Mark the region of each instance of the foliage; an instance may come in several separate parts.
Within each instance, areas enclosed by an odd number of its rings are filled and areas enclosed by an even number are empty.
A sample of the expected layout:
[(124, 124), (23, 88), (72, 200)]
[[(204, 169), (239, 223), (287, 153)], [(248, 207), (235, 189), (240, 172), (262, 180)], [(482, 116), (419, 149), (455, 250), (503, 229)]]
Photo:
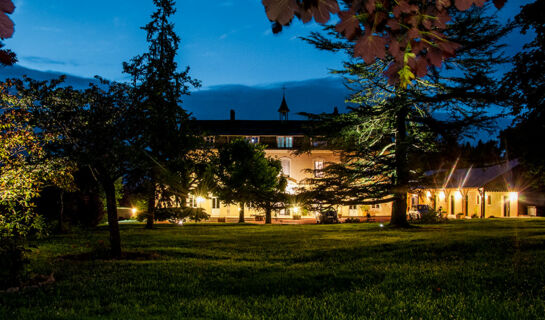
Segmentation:
[(157, 208), (156, 213), (155, 219), (162, 221), (168, 221), (177, 222), (181, 221), (190, 220), (197, 222), (209, 219), (209, 215), (202, 208), (180, 207), (174, 207), (170, 208)]
[(455, 222), (430, 226), (424, 225), (406, 231), (379, 227), (378, 223), (323, 225), (277, 225), (265, 226), (220, 224), (187, 224), (183, 229), (170, 225), (157, 225), (158, 232), (145, 232), (140, 226), (122, 225), (122, 231), (127, 257), (113, 260), (93, 250), (107, 233), (106, 229), (54, 237), (40, 242), (32, 257), (34, 272), (45, 274), (52, 271), (59, 276), (54, 286), (31, 289), (15, 294), (0, 293), (0, 318), (95, 318), (99, 316), (105, 318), (149, 319), (152, 313), (155, 318), (250, 319), (434, 319), (441, 318), (464, 319), (540, 319), (545, 313), (545, 295), (543, 266), (545, 261), (544, 221), (537, 219), (488, 219)]
[[(305, 23), (312, 20), (324, 24), (328, 22), (332, 14), (338, 14), (339, 21), (333, 30), (350, 42), (347, 46), (355, 57), (363, 59), (369, 65), (377, 59), (393, 58), (385, 71), (389, 78), (391, 84), (397, 83), (405, 89), (415, 77), (426, 77), (428, 66), (440, 67), (444, 59), (454, 57), (461, 44), (449, 36), (447, 30), (451, 19), (452, 3), (458, 11), (465, 11), (473, 5), (482, 6), (487, 0), (437, 0), (433, 1), (421, 0), (406, 0), (400, 1), (378, 0), (369, 1), (361, 0), (262, 0), (269, 20), (273, 22), (273, 32), (281, 32), (283, 26), (289, 25), (295, 16)], [(492, 0), (498, 9), (502, 7), (506, 0)]]
[(105, 192), (107, 200), (108, 222), (111, 233), (110, 240), (113, 255), (120, 255), (121, 247), (117, 222), (117, 214), (115, 182), (125, 173), (130, 162), (132, 154), (130, 144), (133, 135), (127, 123), (131, 104), (129, 97), (130, 90), (126, 84), (113, 83), (99, 78), (100, 85), (92, 85), (83, 92), (74, 90), (70, 87), (61, 87), (64, 77), (48, 82), (42, 82), (26, 79), (17, 83), (16, 88), (19, 93), (32, 103), (32, 111), (37, 123), (37, 127), (46, 134), (60, 137), (49, 150), (54, 155), (64, 156), (75, 162), (81, 167), (89, 167), (95, 183), (101, 186)]
[(448, 221), (448, 219), (442, 217), (441, 213), (437, 211), (431, 209), (429, 210), (425, 210), (421, 212), (420, 213), (420, 217), (417, 219), (411, 221), (412, 223), (421, 224), (431, 224), (444, 223)]
[(51, 159), (46, 156), (45, 147), (55, 141), (56, 137), (47, 135), (38, 135), (32, 126), (28, 103), (19, 96), (10, 94), (11, 82), (0, 84), (0, 219), (0, 254), (2, 277), (0, 285), (4, 285), (5, 278), (9, 282), (18, 282), (22, 275), (26, 240), (31, 237), (40, 237), (46, 233), (45, 225), (42, 217), (37, 213), (35, 201), (42, 189), (49, 184), (68, 185), (72, 179), (72, 172), (70, 166), (62, 159)]
[[(242, 209), (245, 204), (252, 203), (253, 206), (267, 210), (269, 215), (273, 207), (283, 200), (283, 194), (287, 184), (286, 178), (281, 175), (281, 165), (279, 161), (266, 157), (264, 147), (239, 138), (227, 144), (223, 144), (218, 147), (218, 154), (216, 174), (218, 179), (219, 185), (215, 192), (221, 200), (227, 203), (239, 204)], [(244, 221), (244, 211), (241, 209), (241, 222)]]
[[(138, 149), (139, 161), (133, 174), (145, 186), (148, 204), (148, 228), (153, 226), (156, 198), (163, 193), (163, 199), (170, 199), (169, 189), (179, 198), (186, 198), (191, 186), (192, 175), (197, 171), (194, 151), (198, 149), (200, 141), (189, 128), (189, 115), (181, 106), (183, 96), (190, 94), (190, 87), (200, 87), (200, 82), (190, 77), (188, 66), (180, 73), (176, 59), (180, 39), (174, 30), (174, 24), (170, 21), (176, 12), (174, 0), (153, 0), (156, 10), (151, 16), (151, 20), (143, 29), (147, 32), (148, 51), (123, 64), (124, 72), (131, 76), (134, 89), (132, 99), (136, 108), (131, 117), (131, 126), (136, 130), (138, 139), (134, 142)], [(157, 187), (162, 188), (158, 193)]]
[[(11, 38), (14, 32), (14, 24), (12, 20), (8, 17), (8, 14), (12, 14), (16, 8), (11, 0), (0, 0), (0, 39), (4, 40), (8, 38)], [(16, 54), (8, 49), (1, 49), (5, 45), (0, 41), (0, 65), (7, 66), (15, 64), (17, 61)]]
[[(382, 75), (388, 69), (389, 60), (378, 60), (371, 65), (358, 60), (351, 60), (345, 63), (345, 70), (335, 72), (345, 75), (347, 85), (354, 91), (347, 101), (356, 105), (346, 114), (305, 115), (316, 120), (313, 134), (327, 140), (328, 148), (341, 151), (341, 162), (326, 164), (323, 178), (309, 179), (310, 191), (319, 202), (325, 204), (373, 204), (394, 201), (391, 224), (402, 226), (406, 225), (406, 194), (411, 188), (416, 187), (423, 176), (423, 169), (411, 166), (410, 159), (437, 150), (437, 146), (454, 144), (461, 135), (471, 135), (477, 128), (484, 129), (493, 117), (487, 113), (487, 108), (494, 104), (498, 105), (503, 103), (493, 71), (506, 61), (501, 52), (502, 45), (498, 43), (510, 29), (499, 24), (495, 17), (486, 15), (483, 8), (475, 8), (457, 14), (454, 24), (446, 32), (452, 38), (463, 44), (456, 57), (446, 62), (443, 68), (430, 67), (426, 78), (417, 80), (414, 85), (406, 89), (390, 84)], [(351, 49), (344, 40), (315, 33), (306, 39), (320, 48), (330, 50), (344, 50), (349, 54)]]
[(509, 92), (513, 98), (513, 114), (517, 115), (514, 127), (505, 130), (501, 135), (504, 148), (511, 157), (517, 157), (528, 170), (527, 179), (541, 190), (545, 189), (545, 154), (544, 149), (537, 146), (535, 142), (545, 140), (545, 64), (545, 19), (543, 12), (545, 8), (545, 1), (537, 0), (532, 3), (523, 6), (521, 11), (516, 17), (516, 23), (524, 34), (531, 30), (535, 33), (535, 38), (524, 46), (524, 50), (515, 55), (513, 68), (506, 76), (504, 80), (504, 89)]

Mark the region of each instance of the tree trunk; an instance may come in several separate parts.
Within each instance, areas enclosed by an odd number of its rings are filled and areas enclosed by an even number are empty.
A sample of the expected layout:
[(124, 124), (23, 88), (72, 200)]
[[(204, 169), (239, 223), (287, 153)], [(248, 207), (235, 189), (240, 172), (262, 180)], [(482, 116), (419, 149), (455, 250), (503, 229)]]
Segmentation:
[(240, 204), (239, 217), (239, 223), (243, 223), (245, 222), (245, 218), (244, 216), (245, 214), (244, 203), (242, 203)]
[(409, 190), (409, 178), (408, 157), (407, 134), (406, 121), (408, 114), (408, 108), (403, 105), (397, 113), (396, 122), (396, 138), (395, 155), (396, 177), (396, 181), (394, 193), (394, 202), (393, 204), (390, 225), (398, 227), (406, 227), (409, 225), (407, 221), (407, 194)]
[(106, 195), (107, 205), (108, 221), (110, 236), (111, 253), (113, 257), (119, 257), (121, 254), (121, 248), (120, 233), (119, 228), (117, 211), (116, 194), (114, 182), (113, 180), (103, 182)]
[(64, 195), (64, 191), (62, 190), (60, 190), (59, 199), (59, 220), (58, 229), (59, 233), (65, 233), (66, 230), (65, 230), (63, 222), (64, 218), (64, 199), (63, 201)]
[(266, 210), (266, 216), (265, 223), (267, 224), (271, 224), (272, 222), (272, 212), (271, 207), (267, 207)]
[(154, 226), (155, 212), (156, 190), (155, 180), (152, 174), (152, 176), (150, 184), (150, 187), (148, 191), (147, 218), (145, 229), (152, 229)]

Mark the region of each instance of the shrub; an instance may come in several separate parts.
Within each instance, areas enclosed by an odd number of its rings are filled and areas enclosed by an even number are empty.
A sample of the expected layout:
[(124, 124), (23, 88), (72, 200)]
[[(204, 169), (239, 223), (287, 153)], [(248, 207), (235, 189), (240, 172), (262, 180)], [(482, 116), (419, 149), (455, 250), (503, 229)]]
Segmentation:
[(344, 223), (361, 223), (361, 220), (358, 218), (349, 218), (345, 219)]
[(443, 223), (447, 221), (447, 219), (442, 217), (442, 215), (437, 211), (433, 210), (429, 210), (427, 211), (421, 212), (420, 218), (414, 220), (415, 223), (430, 224)]
[(183, 208), (160, 208), (156, 209), (155, 214), (155, 218), (159, 221), (184, 221), (185, 219), (189, 219), (198, 222), (204, 220), (208, 220), (210, 216), (201, 208), (181, 207)]

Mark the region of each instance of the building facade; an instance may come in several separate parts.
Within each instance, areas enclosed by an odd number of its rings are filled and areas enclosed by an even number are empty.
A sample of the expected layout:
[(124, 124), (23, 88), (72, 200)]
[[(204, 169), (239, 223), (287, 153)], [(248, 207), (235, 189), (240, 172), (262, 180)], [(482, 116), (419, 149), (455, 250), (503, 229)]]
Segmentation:
[[(430, 174), (428, 184), (412, 191), (408, 196), (407, 208), (409, 212), (419, 205), (426, 205), (450, 218), (463, 218), (516, 217), (520, 214), (532, 214), (532, 207), (520, 202), (520, 197), (525, 198), (513, 177), (513, 170), (519, 165), (516, 160), (507, 163), (485, 168), (454, 169)], [(303, 187), (307, 178), (319, 178), (323, 169), (327, 163), (341, 161), (338, 153), (325, 147), (322, 141), (315, 140), (305, 135), (305, 127), (309, 125), (309, 121), (288, 120), (289, 109), (284, 96), (279, 111), (279, 120), (236, 120), (233, 109), (229, 120), (196, 120), (207, 141), (213, 144), (222, 144), (242, 137), (253, 143), (265, 145), (266, 156), (279, 160), (282, 165), (282, 172), (288, 179), (287, 193), (294, 193), (298, 188)], [(206, 197), (189, 196), (188, 204), (193, 207), (204, 209), (210, 216), (212, 221), (238, 221), (240, 208), (236, 205), (226, 205), (213, 195)], [(362, 205), (340, 206), (336, 208), (340, 218), (354, 217), (387, 220), (391, 216), (392, 202), (374, 205)], [(292, 203), (285, 209), (273, 212), (273, 220), (287, 220), (316, 221), (317, 212), (309, 212), (299, 207), (297, 203)], [(264, 213), (250, 206), (245, 208), (245, 220), (263, 220)], [(296, 152), (301, 149), (310, 150), (306, 152)]]

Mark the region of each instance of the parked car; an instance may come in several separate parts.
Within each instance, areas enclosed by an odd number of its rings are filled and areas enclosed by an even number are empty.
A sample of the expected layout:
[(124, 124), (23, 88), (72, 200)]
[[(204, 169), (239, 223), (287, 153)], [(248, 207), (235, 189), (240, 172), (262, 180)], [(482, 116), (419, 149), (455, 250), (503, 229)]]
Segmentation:
[(409, 210), (408, 214), (410, 219), (414, 220), (421, 219), (423, 214), (425, 214), (432, 210), (431, 209), (428, 205), (416, 205), (418, 206), (414, 206)]
[(336, 211), (332, 209), (328, 209), (317, 216), (317, 223), (320, 224), (329, 224), (340, 223), (337, 212)]

